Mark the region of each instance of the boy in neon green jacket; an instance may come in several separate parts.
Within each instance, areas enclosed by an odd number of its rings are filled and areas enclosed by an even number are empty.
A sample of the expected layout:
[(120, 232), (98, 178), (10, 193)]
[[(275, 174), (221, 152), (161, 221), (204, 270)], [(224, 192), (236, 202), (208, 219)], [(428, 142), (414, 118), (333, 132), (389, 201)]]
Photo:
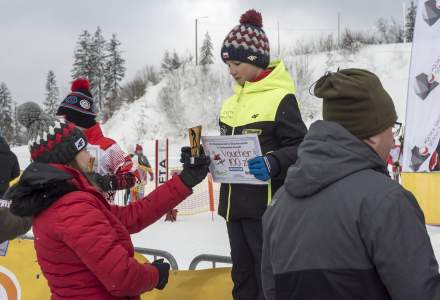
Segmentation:
[(234, 299), (246, 299), (259, 300), (264, 299), (261, 284), (262, 227), (261, 223), (262, 217), (274, 193), (283, 183), (288, 167), (295, 163), (297, 156), (297, 149), (307, 131), (301, 117), (296, 99), (294, 82), (281, 61), (270, 62), (269, 42), (262, 28), (261, 15), (253, 9), (241, 16), (240, 24), (233, 28), (224, 40), (221, 53), (223, 61), (227, 64), (231, 75), (237, 83), (234, 89), (234, 95), (225, 101), (222, 107), (219, 120), (221, 135), (257, 134), (263, 155), (249, 160), (249, 171), (258, 179), (269, 183), (265, 185), (231, 184), (221, 184), (219, 207), (219, 214), (226, 219), (233, 266), (231, 275), (234, 283), (233, 294)]

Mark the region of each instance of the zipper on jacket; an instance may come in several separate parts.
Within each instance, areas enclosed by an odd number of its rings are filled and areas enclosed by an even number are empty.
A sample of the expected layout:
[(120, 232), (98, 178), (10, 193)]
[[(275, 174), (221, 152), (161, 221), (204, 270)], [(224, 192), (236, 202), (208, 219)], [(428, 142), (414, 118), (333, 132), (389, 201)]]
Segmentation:
[[(227, 207), (226, 222), (230, 221), (229, 220), (230, 208), (231, 196), (231, 192), (232, 188), (231, 184), (229, 184), (228, 201)], [(238, 110), (237, 112), (234, 116), (232, 131), (231, 135), (234, 135), (235, 131), (236, 121), (238, 113)], [(238, 103), (242, 93), (246, 84), (246, 81), (245, 83), (239, 94), (237, 98), (237, 105), (239, 108), (239, 104)]]
[(271, 183), (271, 179), (269, 179), (268, 186), (268, 195), (267, 206), (269, 206), (271, 204), (272, 200), (272, 192)]

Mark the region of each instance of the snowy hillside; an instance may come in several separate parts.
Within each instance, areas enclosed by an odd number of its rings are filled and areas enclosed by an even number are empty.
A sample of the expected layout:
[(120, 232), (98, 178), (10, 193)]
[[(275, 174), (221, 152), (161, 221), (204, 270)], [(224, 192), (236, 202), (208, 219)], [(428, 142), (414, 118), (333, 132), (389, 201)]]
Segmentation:
[[(184, 69), (180, 69), (169, 74), (157, 85), (147, 87), (146, 94), (140, 99), (129, 105), (123, 106), (103, 127), (104, 131), (119, 142), (123, 148), (131, 150), (136, 143), (144, 144), (144, 149), (150, 148), (154, 139), (169, 138), (172, 145), (181, 145), (186, 142), (187, 128), (199, 125), (203, 125), (203, 134), (217, 134), (217, 118), (222, 100), (229, 95), (232, 82), (224, 65), (214, 65), (205, 71), (201, 67), (197, 69), (192, 66), (188, 66)], [(177, 151), (180, 147), (176, 146)]]
[[(142, 143), (148, 150), (152, 145), (152, 141), (157, 138), (169, 138), (172, 145), (171, 156), (177, 155), (179, 146), (186, 142), (186, 128), (199, 124), (203, 125), (203, 134), (218, 134), (217, 123), (218, 114), (222, 101), (232, 94), (232, 87), (233, 83), (228, 73), (227, 67), (222, 63), (210, 66), (209, 71), (204, 71), (202, 67), (196, 68), (187, 66), (185, 70), (179, 70), (165, 77), (158, 85), (148, 87), (145, 96), (132, 104), (123, 106), (104, 126), (104, 131), (119, 142), (126, 149), (131, 149), (135, 143)], [(390, 44), (369, 46), (361, 49), (358, 53), (354, 54), (336, 51), (325, 53), (297, 56), (289, 55), (284, 56), (284, 62), (297, 83), (297, 97), (300, 102), (303, 117), (308, 124), (320, 117), (321, 101), (310, 95), (308, 91), (311, 84), (328, 70), (334, 71), (338, 68), (358, 67), (370, 70), (378, 75), (382, 81), (385, 88), (394, 99), (400, 120), (404, 121), (406, 93), (408, 79), (411, 44)]]
[[(149, 159), (154, 163), (154, 139), (170, 138), (170, 167), (178, 163), (178, 157), (180, 146), (188, 144), (186, 128), (201, 124), (203, 128), (203, 135), (218, 135), (217, 120), (221, 102), (231, 94), (233, 84), (225, 64), (212, 65), (207, 73), (200, 68), (188, 67), (184, 70), (179, 70), (165, 78), (157, 85), (148, 87), (145, 96), (129, 105), (125, 105), (102, 127), (105, 133), (117, 141), (127, 151), (132, 151), (136, 143), (142, 144)], [(389, 92), (395, 103), (399, 119), (404, 122), (406, 96), (411, 48), (411, 44), (389, 44), (364, 47), (356, 54), (345, 54), (337, 51), (312, 55), (294, 56), (287, 55), (284, 59), (285, 64), (297, 83), (297, 97), (300, 102), (303, 117), (307, 125), (320, 117), (321, 101), (309, 94), (309, 88), (325, 71), (351, 67), (365, 68), (378, 74), (385, 88)], [(14, 149), (20, 158), (20, 165), (23, 169), (29, 162), (27, 147), (23, 146)]]

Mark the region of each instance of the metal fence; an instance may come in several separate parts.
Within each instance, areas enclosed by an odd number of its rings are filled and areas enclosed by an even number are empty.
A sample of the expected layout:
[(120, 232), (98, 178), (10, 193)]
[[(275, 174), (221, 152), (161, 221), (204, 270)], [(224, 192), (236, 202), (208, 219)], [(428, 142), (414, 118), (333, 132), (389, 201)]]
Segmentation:
[(191, 262), (189, 268), (189, 270), (196, 270), (197, 265), (201, 262), (212, 262), (212, 268), (216, 268), (216, 263), (221, 263), (232, 264), (232, 261), (230, 257), (226, 256), (215, 255), (207, 254), (203, 254), (196, 256)]
[(138, 247), (134, 247), (135, 251), (142, 254), (146, 255), (153, 256), (154, 260), (156, 260), (158, 256), (159, 257), (164, 258), (168, 261), (170, 265), (172, 270), (178, 270), (178, 265), (176, 260), (173, 255), (166, 251), (162, 250), (146, 248)]
[[(158, 257), (166, 259), (170, 265), (172, 270), (179, 270), (177, 262), (175, 258), (172, 254), (168, 252), (163, 250), (147, 248), (139, 247), (135, 247), (134, 250), (138, 253), (145, 255), (153, 256), (153, 258), (155, 261)], [(189, 270), (196, 270), (199, 263), (204, 262), (212, 262), (212, 268), (216, 268), (216, 263), (232, 264), (231, 258), (227, 256), (214, 255), (210, 254), (202, 254), (195, 257), (190, 263)], [(34, 240), (34, 236), (25, 235), (21, 237), (24, 239)]]

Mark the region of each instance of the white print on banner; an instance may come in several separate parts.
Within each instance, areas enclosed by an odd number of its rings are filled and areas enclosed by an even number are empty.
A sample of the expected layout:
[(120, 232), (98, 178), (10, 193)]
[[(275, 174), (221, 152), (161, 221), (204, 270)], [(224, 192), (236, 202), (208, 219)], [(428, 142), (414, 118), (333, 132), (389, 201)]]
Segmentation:
[(440, 94), (440, 37), (439, 33), (440, 23), (440, 0), (419, 0), (418, 2), (411, 60), (407, 100), (404, 143), (403, 152), (403, 172), (427, 172), (440, 171), (440, 161), (439, 157), (440, 149), (440, 101), (438, 101)]
[(164, 140), (156, 140), (156, 143), (155, 148), (156, 146), (155, 155), (155, 160), (156, 182), (156, 187), (164, 183), (168, 180), (168, 139)]
[(423, 18), (427, 24), (431, 26), (435, 24), (440, 18), (440, 0), (429, 0), (424, 3), (424, 7), (425, 9), (423, 14)]
[(14, 273), (13, 273), (8, 269), (2, 266), (0, 266), (0, 299), (5, 300), (21, 300), (22, 298), (21, 292), (21, 288), (18, 280)]
[(431, 73), (421, 73), (416, 76), (415, 81), (415, 87), (414, 85), (415, 93), (424, 101), (429, 95), (439, 84), (438, 80), (440, 73), (440, 57), (437, 58), (431, 67)]
[[(437, 157), (440, 150), (440, 145), (437, 144), (440, 138), (440, 114), (424, 139), (423, 144), (415, 145), (411, 148), (411, 162), (409, 167), (413, 171), (418, 171), (423, 164), (427, 161), (427, 167), (429, 171), (439, 171), (440, 165), (439, 166)], [(415, 93), (421, 100), (432, 99), (434, 98), (428, 96), (439, 86), (438, 78), (440, 78), (440, 57), (437, 57), (431, 67), (431, 72), (429, 76), (424, 73), (417, 75), (414, 81), (415, 83)]]

